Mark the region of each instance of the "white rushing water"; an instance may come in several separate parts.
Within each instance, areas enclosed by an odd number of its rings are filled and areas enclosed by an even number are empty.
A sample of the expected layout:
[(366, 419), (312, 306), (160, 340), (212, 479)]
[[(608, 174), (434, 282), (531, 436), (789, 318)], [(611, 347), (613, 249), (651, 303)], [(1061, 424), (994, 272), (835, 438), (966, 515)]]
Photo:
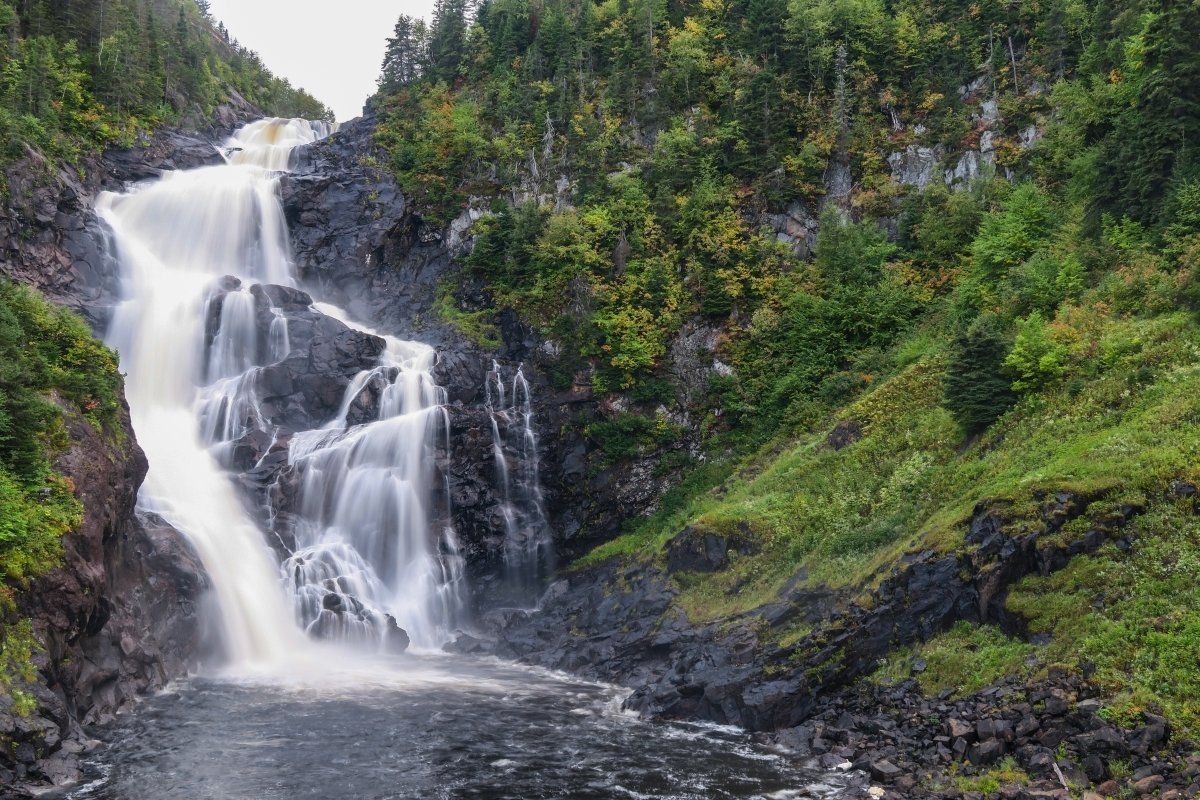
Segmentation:
[(494, 360), (486, 378), (486, 404), (491, 424), (496, 483), (500, 493), (505, 532), (504, 557), (508, 599), (517, 606), (533, 606), (554, 567), (552, 541), (545, 513), (539, 467), (536, 430), (534, 425), (531, 388), (520, 365), (514, 372), (510, 386), (506, 386), (502, 367)]
[[(211, 578), (227, 656), (235, 663), (287, 662), (306, 646), (305, 630), (318, 638), (385, 643), (396, 622), (421, 646), (440, 645), (460, 608), (461, 569), (452, 529), (431, 530), (436, 483), (431, 452), (444, 428), (441, 392), (429, 374), (435, 355), (430, 347), (389, 337), (379, 365), (353, 380), (339, 415), (320, 430), (294, 433), (289, 459), (302, 476), (302, 495), (296, 528), (297, 552), (281, 567), (222, 462), (236, 440), (255, 427), (278, 437), (257, 399), (257, 379), (261, 368), (289, 355), (288, 325), (279, 310), (265, 335), (258, 324), (254, 284), (295, 285), (278, 185), (296, 147), (330, 134), (329, 125), (300, 120), (265, 120), (246, 126), (228, 141), (224, 165), (170, 173), (123, 194), (104, 194), (96, 208), (111, 227), (121, 267), (123, 300), (115, 312), (108, 340), (120, 354), (135, 431), (151, 465), (139, 499), (142, 508), (159, 513), (190, 539)], [(351, 426), (346, 415), (359, 393), (373, 384), (381, 390), (378, 419)], [(321, 311), (363, 331), (336, 309), (322, 305)]]

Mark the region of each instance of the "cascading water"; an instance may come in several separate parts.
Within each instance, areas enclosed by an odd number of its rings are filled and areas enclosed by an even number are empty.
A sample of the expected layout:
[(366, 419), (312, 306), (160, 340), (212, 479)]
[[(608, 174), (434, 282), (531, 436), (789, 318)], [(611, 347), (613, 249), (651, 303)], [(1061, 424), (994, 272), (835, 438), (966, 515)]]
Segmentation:
[[(316, 635), (371, 639), (390, 625), (380, 612), (393, 614), (415, 643), (428, 648), (441, 643), (461, 610), (462, 565), (453, 529), (447, 522), (431, 545), (430, 500), (436, 497), (433, 451), (440, 435), (448, 432), (444, 392), (430, 376), (436, 353), (425, 345), (381, 335), (387, 345), (378, 367), (358, 375), (347, 390), (338, 416), (323, 429), (296, 434), (288, 457), (302, 475), (300, 518), (295, 530), (298, 551), (283, 566), (297, 601), (297, 610), (306, 627)], [(379, 391), (377, 421), (351, 426), (348, 418), (355, 401), (374, 384)], [(345, 320), (338, 309), (319, 303), (324, 314)], [(356, 615), (336, 614), (344, 602), (354, 604)]]
[(486, 402), (492, 429), (495, 476), (502, 500), (500, 509), (505, 524), (505, 545), (504, 556), (508, 597), (514, 604), (528, 606), (536, 601), (554, 567), (552, 541), (544, 508), (533, 414), (531, 388), (520, 365), (514, 373), (510, 391), (506, 390), (503, 372), (498, 362), (494, 361), (486, 379)]
[[(151, 466), (139, 500), (144, 508), (158, 512), (190, 538), (211, 577), (228, 656), (235, 662), (286, 660), (304, 643), (301, 628), (321, 638), (394, 644), (399, 623), (423, 646), (441, 644), (461, 606), (461, 565), (449, 523), (431, 529), (438, 495), (431, 453), (444, 426), (442, 394), (429, 374), (436, 354), (426, 346), (385, 337), (387, 348), (377, 367), (358, 376), (347, 392), (340, 415), (320, 430), (293, 432), (273, 428), (258, 399), (259, 372), (290, 354), (287, 321), (276, 307), (267, 334), (261, 334), (256, 317), (264, 285), (294, 286), (278, 182), (296, 147), (330, 134), (329, 125), (298, 120), (265, 120), (246, 126), (227, 142), (225, 165), (167, 174), (124, 195), (104, 194), (96, 208), (112, 228), (122, 271), (124, 300), (115, 311), (109, 341), (120, 353), (135, 430)], [(297, 550), (281, 568), (224, 466), (235, 441), (256, 428), (277, 439), (292, 433), (289, 461), (302, 477), (302, 497), (296, 524)], [(352, 426), (347, 419), (350, 407), (370, 384), (380, 391), (378, 419)], [(330, 306), (320, 310), (366, 333)]]

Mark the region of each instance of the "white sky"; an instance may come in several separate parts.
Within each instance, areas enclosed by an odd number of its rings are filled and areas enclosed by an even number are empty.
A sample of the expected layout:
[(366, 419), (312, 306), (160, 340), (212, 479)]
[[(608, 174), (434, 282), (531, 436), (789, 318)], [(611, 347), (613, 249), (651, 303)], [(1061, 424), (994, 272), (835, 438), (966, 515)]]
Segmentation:
[(274, 73), (307, 90), (333, 109), (339, 121), (346, 121), (360, 115), (365, 100), (374, 92), (386, 41), (400, 13), (428, 18), (434, 0), (211, 0), (211, 12), (216, 19), (224, 22), (232, 35), (244, 45), (257, 52)]

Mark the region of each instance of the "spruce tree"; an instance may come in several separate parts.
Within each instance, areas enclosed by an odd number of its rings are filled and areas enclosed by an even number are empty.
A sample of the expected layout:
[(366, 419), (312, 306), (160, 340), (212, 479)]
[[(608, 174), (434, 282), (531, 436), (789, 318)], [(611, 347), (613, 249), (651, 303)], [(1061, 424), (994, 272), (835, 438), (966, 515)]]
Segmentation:
[(437, 0), (434, 8), (432, 28), (429, 34), (428, 57), (428, 66), (431, 78), (453, 84), (458, 74), (466, 44), (466, 33), (468, 4), (467, 0)]
[(998, 419), (1017, 399), (1003, 366), (1008, 350), (1008, 344), (999, 321), (994, 315), (984, 314), (967, 328), (956, 335), (952, 343), (951, 360), (945, 386), (946, 406), (956, 417), (969, 436), (985, 429)]
[(1200, 166), (1196, 153), (1200, 138), (1200, 3), (1161, 0), (1159, 12), (1147, 30), (1144, 73), (1134, 104), (1123, 111), (1103, 145), (1097, 197), (1100, 208), (1150, 224), (1160, 222), (1163, 203), (1170, 191), (1174, 181), (1185, 178)]
[(401, 15), (394, 28), (393, 36), (388, 41), (379, 82), (380, 89), (385, 92), (393, 92), (419, 78), (422, 59), (419, 49), (420, 43), (417, 37), (417, 26), (413, 18), (407, 15)]

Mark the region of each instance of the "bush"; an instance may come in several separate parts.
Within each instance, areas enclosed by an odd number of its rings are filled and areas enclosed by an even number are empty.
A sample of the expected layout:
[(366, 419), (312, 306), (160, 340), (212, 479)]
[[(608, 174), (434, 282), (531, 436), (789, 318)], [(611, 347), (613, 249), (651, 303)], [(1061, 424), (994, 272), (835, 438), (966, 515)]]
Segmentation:
[(1056, 342), (1045, 321), (1039, 313), (1034, 313), (1019, 324), (1017, 336), (1012, 350), (1003, 364), (1015, 377), (1012, 386), (1017, 392), (1026, 393), (1037, 391), (1056, 381), (1066, 373), (1068, 352), (1063, 344)]
[(653, 417), (632, 413), (622, 413), (610, 419), (591, 423), (585, 427), (585, 434), (595, 442), (610, 463), (630, 460), (637, 457), (645, 448), (665, 446), (678, 439), (679, 429), (662, 414)]
[(1049, 197), (1034, 184), (1026, 182), (1014, 190), (1001, 209), (985, 216), (972, 246), (972, 256), (975, 268), (988, 280), (998, 280), (1032, 256), (1049, 238), (1056, 226), (1056, 213)]

